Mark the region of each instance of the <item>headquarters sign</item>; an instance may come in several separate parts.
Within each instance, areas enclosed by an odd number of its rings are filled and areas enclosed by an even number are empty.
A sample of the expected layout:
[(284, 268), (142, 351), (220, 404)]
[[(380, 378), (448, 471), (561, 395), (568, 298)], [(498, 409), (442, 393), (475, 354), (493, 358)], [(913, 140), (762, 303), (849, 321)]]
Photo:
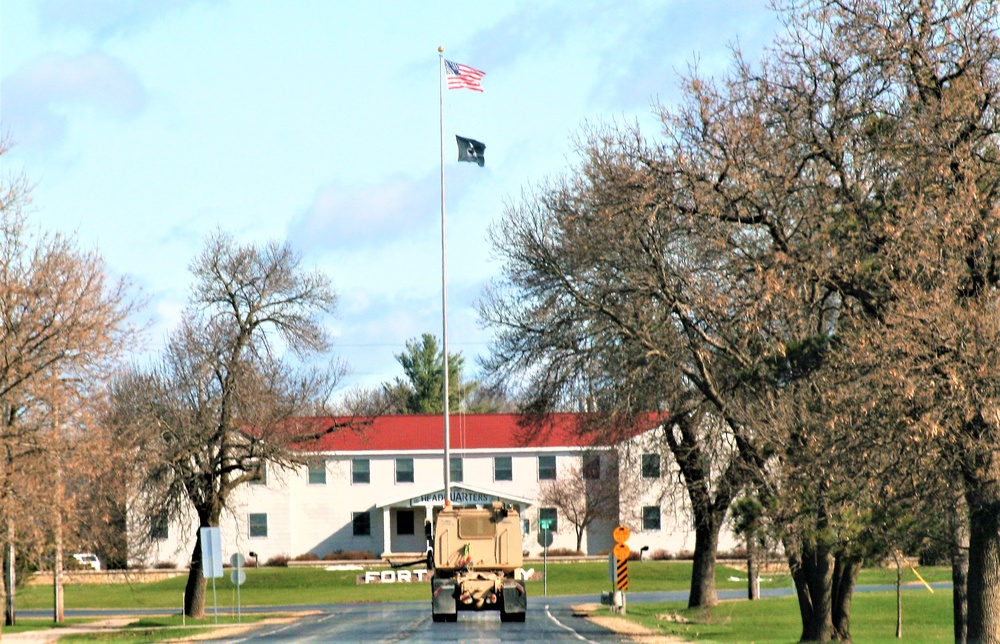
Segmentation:
[[(455, 504), (472, 505), (485, 505), (500, 500), (497, 496), (474, 491), (459, 487), (451, 487), (450, 501)], [(444, 491), (443, 489), (436, 492), (415, 497), (410, 500), (410, 506), (418, 506), (443, 504), (444, 500)]]

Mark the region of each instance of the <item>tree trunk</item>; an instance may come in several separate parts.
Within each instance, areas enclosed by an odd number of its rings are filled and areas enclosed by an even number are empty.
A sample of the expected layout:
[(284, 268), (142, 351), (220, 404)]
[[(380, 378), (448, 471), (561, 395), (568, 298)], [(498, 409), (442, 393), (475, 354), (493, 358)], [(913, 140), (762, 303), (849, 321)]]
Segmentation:
[(967, 508), (963, 494), (959, 493), (955, 497), (949, 519), (951, 535), (951, 561), (953, 585), (953, 613), (954, 637), (956, 644), (966, 644), (967, 638), (968, 600), (967, 589), (969, 569), (969, 528)]
[(968, 499), (970, 515), (968, 602), (967, 641), (971, 644), (1000, 644), (1000, 499), (978, 499), (970, 495)]
[(833, 570), (833, 557), (828, 548), (822, 547), (817, 547), (804, 558), (804, 566), (806, 573), (806, 583), (812, 609), (809, 622), (803, 625), (803, 633), (800, 641), (830, 642), (832, 634), (831, 610), (832, 604)]
[(63, 570), (63, 548), (61, 508), (57, 507), (55, 510), (55, 519), (56, 523), (55, 532), (54, 558), (53, 565), (53, 599), (54, 603), (53, 612), (53, 617), (54, 623), (64, 623), (64, 591), (62, 574)]
[(760, 556), (758, 552), (758, 537), (756, 529), (751, 529), (747, 534), (745, 540), (746, 546), (747, 568), (748, 592), (748, 600), (759, 600), (759, 570), (758, 568)]
[(785, 545), (789, 565), (800, 613), (800, 619), (802, 626), (802, 639), (806, 633), (806, 625), (812, 622), (812, 602), (808, 592), (807, 574), (799, 551), (793, 540), (787, 539)]
[(893, 555), (896, 565), (896, 609), (896, 631), (895, 635), (896, 639), (902, 639), (902, 597), (901, 593), (902, 589), (902, 579), (901, 562), (898, 554), (895, 551)]
[(715, 569), (719, 532), (721, 521), (710, 515), (697, 521), (695, 532), (696, 537), (692, 572), (691, 591), (689, 597), (688, 608), (715, 606), (718, 602), (715, 581)]
[(835, 560), (835, 564), (832, 587), (831, 610), (831, 619), (834, 637), (841, 642), (851, 642), (850, 627), (850, 610), (855, 584), (862, 565), (862, 561), (845, 555), (838, 555)]
[(204, 618), (205, 610), (206, 580), (204, 574), (202, 555), (201, 534), (200, 528), (196, 533), (195, 547), (192, 555), (188, 578), (184, 595), (184, 612), (187, 617), (196, 618)]
[(799, 642), (829, 642), (833, 635), (833, 627), (831, 615), (833, 600), (834, 558), (828, 547), (800, 543), (786, 545), (790, 566), (798, 600), (802, 625), (802, 633)]
[(64, 623), (64, 591), (62, 574), (63, 570), (63, 547), (62, 510), (64, 493), (62, 479), (62, 464), (57, 461), (56, 470), (56, 494), (57, 502), (54, 511), (54, 542), (53, 579), (53, 617), (54, 623)]
[(4, 623), (8, 626), (12, 626), (16, 625), (15, 595), (16, 591), (15, 557), (16, 555), (14, 542), (15, 536), (14, 526), (8, 522), (7, 529), (7, 539), (4, 549), (3, 564), (4, 570), (3, 579), (5, 592)]

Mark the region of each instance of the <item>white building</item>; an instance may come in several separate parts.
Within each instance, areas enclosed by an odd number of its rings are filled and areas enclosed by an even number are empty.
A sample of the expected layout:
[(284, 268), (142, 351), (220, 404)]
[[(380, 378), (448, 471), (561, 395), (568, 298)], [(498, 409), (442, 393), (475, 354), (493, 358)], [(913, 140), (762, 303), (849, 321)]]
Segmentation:
[[(290, 472), (269, 468), (262, 482), (248, 485), (238, 493), (220, 522), (224, 559), (237, 552), (256, 553), (261, 564), (277, 555), (298, 556), (309, 552), (320, 557), (338, 551), (371, 551), (375, 556), (426, 551), (424, 524), (443, 503), (443, 421), (440, 416), (400, 415), (379, 417), (361, 431), (341, 430), (327, 435), (314, 450), (301, 453), (306, 464)], [(576, 538), (571, 519), (554, 507), (539, 507), (540, 487), (569, 476), (572, 469), (585, 472), (590, 485), (609, 478), (619, 489), (618, 517), (593, 521), (584, 531), (582, 550), (589, 555), (607, 552), (614, 544), (611, 533), (619, 523), (631, 529), (628, 545), (634, 552), (646, 545), (652, 553), (660, 549), (673, 554), (694, 549), (690, 516), (676, 500), (676, 475), (660, 452), (655, 427), (632, 433), (617, 444), (595, 444), (579, 436), (576, 414), (555, 414), (539, 426), (521, 425), (522, 416), (510, 414), (463, 414), (450, 417), (452, 503), (457, 504), (487, 504), (497, 499), (520, 509), (525, 536), (524, 547), (531, 555), (541, 555), (538, 518), (554, 521), (552, 548), (576, 549)], [(164, 524), (157, 531), (146, 563), (171, 562), (186, 567), (194, 544), (194, 525)], [(733, 547), (730, 535), (721, 534), (722, 548)]]

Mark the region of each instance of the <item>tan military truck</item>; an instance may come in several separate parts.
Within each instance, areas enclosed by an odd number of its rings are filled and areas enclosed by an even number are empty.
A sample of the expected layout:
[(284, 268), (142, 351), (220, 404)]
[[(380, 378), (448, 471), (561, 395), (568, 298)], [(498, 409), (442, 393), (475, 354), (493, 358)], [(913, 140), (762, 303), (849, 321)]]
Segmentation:
[(434, 565), (431, 580), (433, 621), (438, 622), (457, 621), (458, 611), (498, 610), (502, 622), (524, 622), (526, 616), (527, 596), (524, 580), (516, 577), (516, 571), (523, 566), (521, 525), (518, 510), (495, 501), (490, 508), (458, 508), (448, 505), (438, 513), (431, 538), (433, 546), (428, 561)]

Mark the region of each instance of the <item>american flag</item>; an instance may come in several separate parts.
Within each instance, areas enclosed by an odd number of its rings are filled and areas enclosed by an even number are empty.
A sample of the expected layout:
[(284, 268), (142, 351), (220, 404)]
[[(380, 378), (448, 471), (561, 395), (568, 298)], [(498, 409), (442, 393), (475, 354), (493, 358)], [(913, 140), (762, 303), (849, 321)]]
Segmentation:
[(466, 65), (445, 60), (445, 62), (448, 90), (457, 89), (467, 89), (480, 92), (484, 91), (481, 84), (481, 80), (485, 73)]

